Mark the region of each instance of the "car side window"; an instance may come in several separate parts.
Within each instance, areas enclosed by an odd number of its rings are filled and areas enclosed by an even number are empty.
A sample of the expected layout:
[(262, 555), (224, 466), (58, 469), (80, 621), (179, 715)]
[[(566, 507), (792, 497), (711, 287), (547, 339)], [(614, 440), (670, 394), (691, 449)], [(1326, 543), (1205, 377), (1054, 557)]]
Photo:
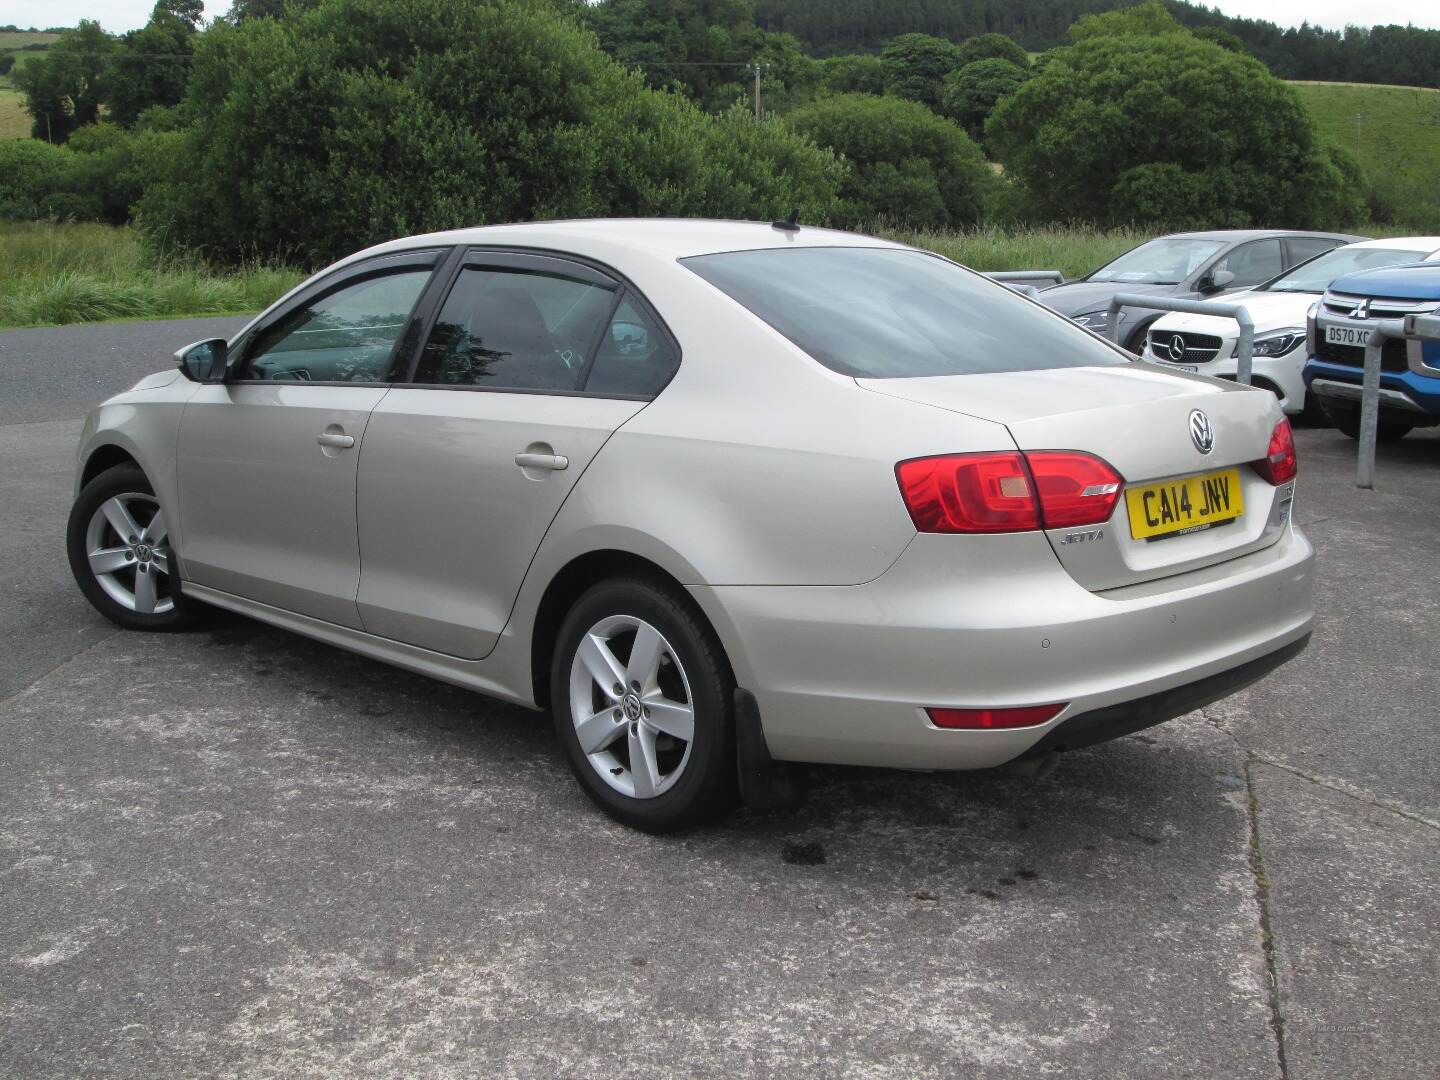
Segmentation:
[(678, 364), (678, 354), (654, 319), (627, 298), (619, 306), (601, 338), (597, 352), (584, 386), (586, 392), (604, 396), (653, 397), (668, 383)]
[(585, 363), (614, 304), (617, 285), (585, 280), (546, 270), (466, 267), (455, 281), (421, 354), (414, 381), (432, 385), (534, 390), (573, 391), (578, 387)]
[(322, 382), (375, 382), (383, 380), (392, 352), (431, 273), (430, 269), (410, 269), (369, 277), (343, 286), (296, 310), (260, 332), (246, 349), (245, 358), (235, 377), (237, 381)]
[(1340, 245), (1338, 241), (1325, 238), (1293, 237), (1288, 240), (1290, 263), (1291, 267), (1330, 250)]
[(1236, 276), (1229, 288), (1257, 285), (1284, 271), (1280, 241), (1276, 238), (1243, 244), (1224, 257), (1215, 265), (1214, 270), (1228, 270)]

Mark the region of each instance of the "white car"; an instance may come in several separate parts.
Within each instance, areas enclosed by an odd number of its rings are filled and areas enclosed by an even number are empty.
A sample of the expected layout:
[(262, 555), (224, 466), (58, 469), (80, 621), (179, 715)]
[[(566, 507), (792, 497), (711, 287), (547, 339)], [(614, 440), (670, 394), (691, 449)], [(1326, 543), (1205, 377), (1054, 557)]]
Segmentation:
[(179, 352), (180, 369), (152, 376), (92, 412), (82, 434), (67, 550), (80, 588), (100, 612), (127, 629), (176, 630), (212, 604), (420, 673), (552, 713), (560, 744), (586, 793), (621, 820), (651, 831), (678, 828), (721, 809), (737, 787), (749, 799), (783, 761), (959, 770), (1038, 761), (1168, 720), (1249, 684), (1303, 649), (1313, 622), (1312, 547), (1291, 521), (1297, 464), (1289, 424), (1268, 392), (1152, 368), (1044, 306), (931, 253), (852, 234), (779, 223), (617, 220), (501, 225), (402, 239), (345, 259), (285, 296), (232, 340), (204, 341)]
[[(1254, 322), (1252, 384), (1274, 392), (1286, 414), (1305, 414), (1318, 419), (1315, 408), (1308, 409), (1302, 373), (1306, 357), (1304, 346), (1307, 312), (1335, 278), (1348, 273), (1406, 263), (1440, 259), (1440, 236), (1370, 240), (1346, 245), (1320, 255), (1247, 292), (1225, 297), (1225, 302), (1243, 304)], [(1238, 362), (1235, 352), (1239, 329), (1233, 319), (1217, 316), (1170, 313), (1155, 322), (1149, 329), (1143, 356), (1148, 361), (1169, 365), (1184, 371), (1231, 379), (1235, 378)]]

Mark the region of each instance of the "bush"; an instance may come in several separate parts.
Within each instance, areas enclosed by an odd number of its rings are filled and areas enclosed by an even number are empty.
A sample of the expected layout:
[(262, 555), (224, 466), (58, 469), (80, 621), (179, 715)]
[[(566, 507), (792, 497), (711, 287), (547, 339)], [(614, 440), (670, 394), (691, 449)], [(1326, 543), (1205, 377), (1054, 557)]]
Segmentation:
[(1006, 60), (1023, 69), (1030, 67), (1030, 58), (1028, 52), (1012, 38), (1000, 33), (987, 33), (967, 39), (958, 46), (957, 57), (959, 68), (986, 59), (999, 59)]
[(976, 144), (962, 130), (917, 102), (853, 93), (818, 100), (792, 112), (787, 119), (792, 128), (844, 156), (852, 170), (841, 190), (841, 205), (832, 220), (839, 225), (852, 227), (880, 220), (907, 227), (957, 227), (980, 221), (995, 179)]
[(1028, 78), (1028, 71), (1005, 59), (992, 58), (978, 60), (952, 72), (945, 79), (941, 93), (940, 108), (941, 113), (964, 127), (971, 136), (978, 139), (983, 132), (984, 123), (1000, 99), (1013, 92)]
[(72, 156), (65, 148), (36, 140), (0, 140), (0, 220), (31, 220), (46, 216), (45, 200), (69, 189), (73, 169)]
[(1364, 213), (1357, 186), (1318, 145), (1312, 120), (1293, 91), (1256, 61), (1186, 35), (1101, 38), (1052, 51), (1042, 71), (999, 102), (986, 125), (987, 142), (1012, 178), (1024, 184), (1037, 211), (1051, 219), (1168, 225), (1198, 220), (1213, 226), (1337, 227), (1355, 223)]
[(880, 54), (885, 73), (885, 87), (888, 92), (902, 98), (920, 102), (932, 108), (938, 106), (941, 83), (945, 76), (960, 64), (960, 52), (953, 43), (922, 33), (911, 33), (897, 36), (886, 45)]
[(798, 206), (813, 220), (828, 216), (843, 170), (835, 158), (777, 124), (743, 126), (736, 114), (713, 119), (677, 95), (648, 90), (638, 73), (621, 68), (599, 49), (593, 37), (552, 6), (518, 0), (325, 0), (313, 9), (293, 10), (284, 20), (254, 19), (199, 34), (183, 114), (191, 121), (162, 181), (142, 199), (140, 224), (162, 248), (183, 247), (226, 262), (261, 253), (318, 264), (395, 235), (493, 222), (602, 214), (655, 214), (770, 217)]
[(15, 65), (16, 59), (13, 53), (4, 53), (0, 55), (0, 76), (8, 75)]
[(855, 92), (877, 94), (884, 93), (886, 73), (884, 64), (878, 56), (854, 54), (832, 57), (821, 62), (821, 83), (826, 92), (833, 94)]

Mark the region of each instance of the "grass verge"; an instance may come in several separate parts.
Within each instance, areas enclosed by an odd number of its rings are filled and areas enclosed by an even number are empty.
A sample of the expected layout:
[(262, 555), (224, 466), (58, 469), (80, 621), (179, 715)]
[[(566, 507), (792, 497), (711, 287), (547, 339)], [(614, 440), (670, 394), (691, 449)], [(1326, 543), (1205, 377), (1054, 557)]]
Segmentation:
[(122, 319), (165, 318), (259, 311), (303, 279), (305, 271), (288, 267), (257, 265), (220, 272), (193, 260), (152, 261), (129, 229), (92, 224), (0, 224), (0, 327), (38, 326)]

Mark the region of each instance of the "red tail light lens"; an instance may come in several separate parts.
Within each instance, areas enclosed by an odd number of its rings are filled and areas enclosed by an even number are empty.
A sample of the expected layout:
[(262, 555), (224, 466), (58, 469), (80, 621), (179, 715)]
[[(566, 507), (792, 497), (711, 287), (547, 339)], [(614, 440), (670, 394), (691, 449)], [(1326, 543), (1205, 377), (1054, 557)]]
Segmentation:
[(1066, 707), (1065, 703), (1049, 705), (1003, 709), (971, 709), (927, 708), (926, 712), (937, 727), (949, 729), (981, 730), (986, 729), (1009, 729), (1034, 726), (1048, 722), (1056, 716)]
[(896, 470), (901, 492), (916, 528), (922, 532), (945, 533), (985, 533), (1033, 530), (1040, 526), (1028, 472), (1019, 453), (979, 453), (916, 459), (897, 464)]
[(1265, 458), (1252, 464), (1258, 473), (1273, 485), (1279, 485), (1294, 479), (1298, 471), (1298, 463), (1291, 425), (1287, 419), (1282, 419), (1276, 427), (1271, 437)]
[(910, 460), (897, 465), (896, 471), (901, 493), (916, 528), (923, 533), (985, 533), (1025, 531), (1099, 524), (1110, 519), (1124, 479), (1102, 459), (1072, 450), (963, 454)]
[(1124, 479), (1104, 461), (1091, 455), (1077, 452), (1045, 451), (1025, 453), (1038, 491), (1043, 527), (1049, 529), (1102, 524), (1110, 519)]

